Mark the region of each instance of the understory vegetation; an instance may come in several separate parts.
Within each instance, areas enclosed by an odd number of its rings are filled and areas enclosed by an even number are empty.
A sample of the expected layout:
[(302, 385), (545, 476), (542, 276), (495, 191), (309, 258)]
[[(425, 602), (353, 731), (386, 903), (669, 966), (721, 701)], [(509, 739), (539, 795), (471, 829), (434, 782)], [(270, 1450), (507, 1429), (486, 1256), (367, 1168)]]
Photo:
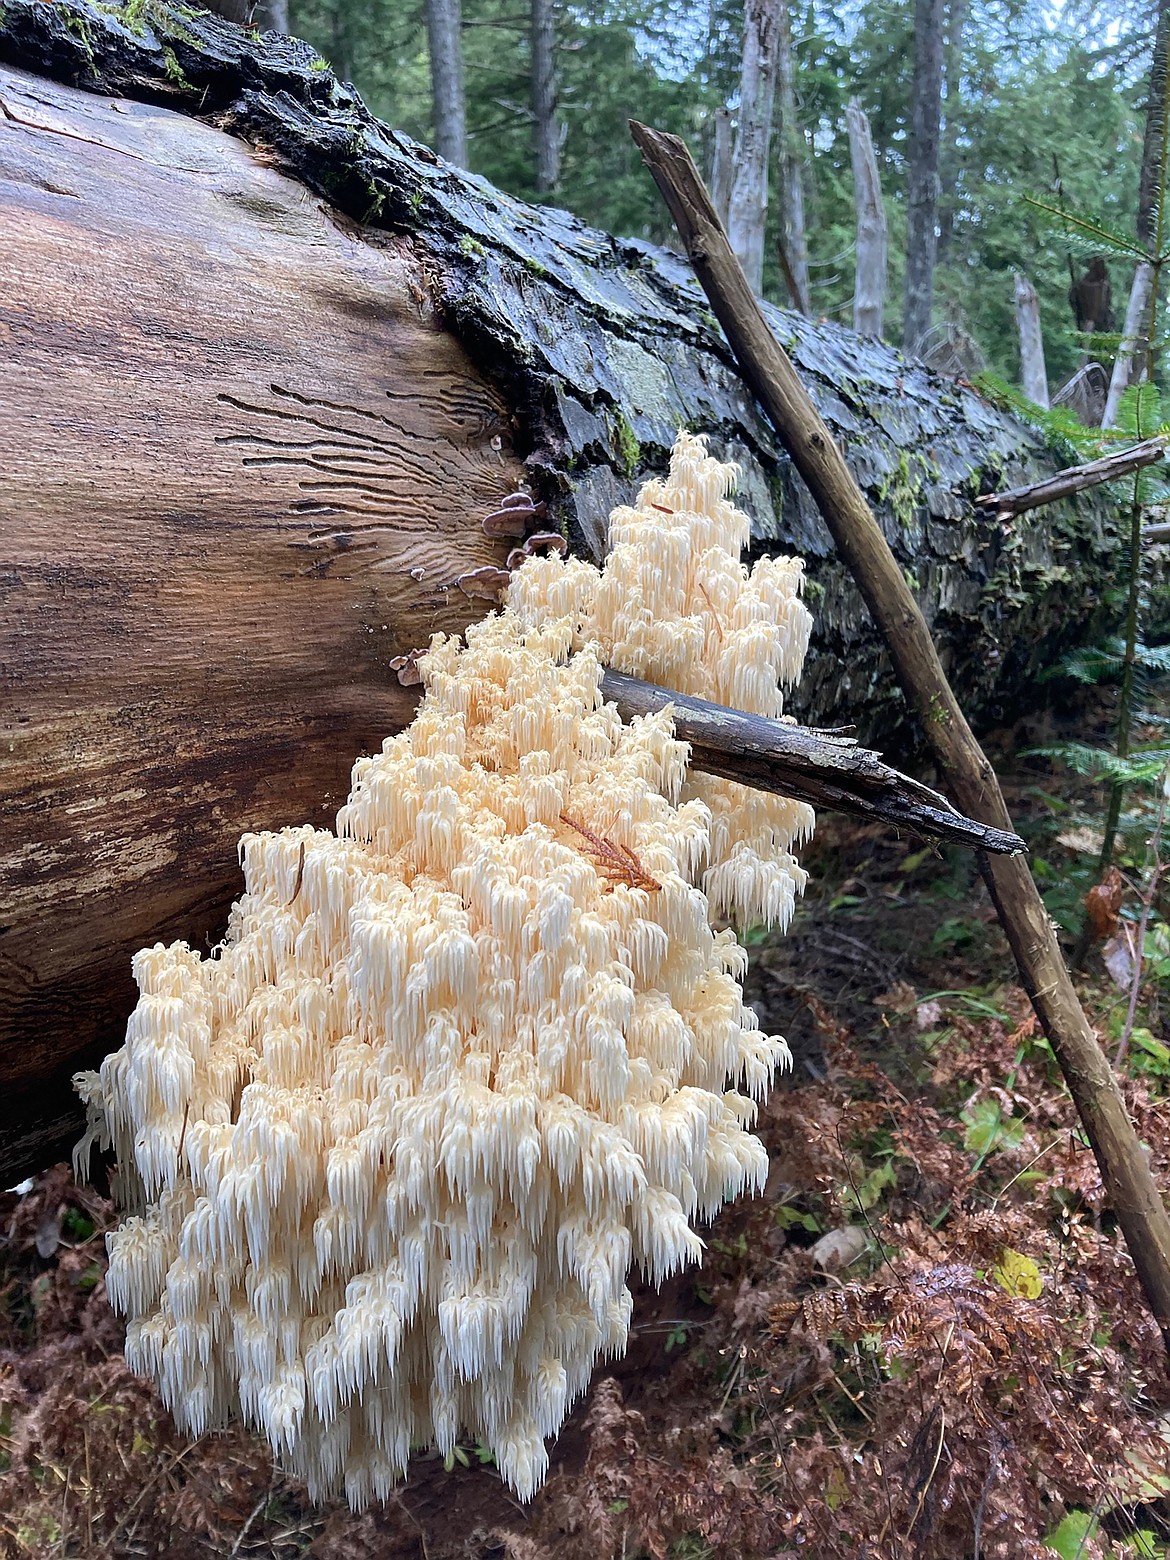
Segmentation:
[[(1170, 1395), (1163, 1350), (1057, 1069), (1022, 991), (1006, 981), (1007, 953), (972, 862), (847, 821), (824, 819), (808, 858), (814, 882), (789, 936), (757, 942), (747, 992), (764, 1020), (790, 1035), (796, 1066), (760, 1115), (771, 1168), (764, 1196), (728, 1207), (708, 1232), (704, 1265), (636, 1295), (631, 1352), (602, 1369), (554, 1449), (550, 1483), (527, 1508), (511, 1500), (482, 1446), (418, 1459), (397, 1498), (375, 1513), (313, 1508), (300, 1485), (272, 1471), (266, 1444), (238, 1430), (188, 1440), (176, 1434), (150, 1386), (128, 1373), (103, 1284), (111, 1205), (58, 1167), (0, 1201), (0, 1549), (5, 1556), (238, 1555), (384, 1557), (639, 1557), (920, 1556), (929, 1559), (1164, 1555), (1170, 1534)], [(1100, 907), (1081, 989), (1100, 1032), (1122, 1056), (1123, 1089), (1160, 1184), (1170, 1184), (1170, 906), (1152, 862), (1165, 804), (1160, 784), (1128, 792), (1115, 857), (1120, 889)], [(1098, 793), (1045, 756), (998, 758), (1056, 919), (1074, 935), (1096, 875), (1102, 809)], [(1058, 749), (1066, 728), (1109, 736), (1109, 696), (1098, 689), (1057, 727), (1013, 734), (1014, 753)]]

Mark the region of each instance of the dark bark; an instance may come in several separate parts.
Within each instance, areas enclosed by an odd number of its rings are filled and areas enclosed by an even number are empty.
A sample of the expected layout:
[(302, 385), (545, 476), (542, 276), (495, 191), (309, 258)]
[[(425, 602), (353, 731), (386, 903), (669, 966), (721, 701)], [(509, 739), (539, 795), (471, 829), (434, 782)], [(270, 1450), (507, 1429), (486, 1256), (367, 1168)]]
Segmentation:
[(461, 0), (426, 0), (426, 8), (431, 74), (435, 148), (443, 158), (461, 168), (467, 167), (466, 123), (461, 29), (462, 25)]
[(916, 0), (913, 86), (908, 158), (906, 266), (903, 327), (904, 350), (914, 353), (921, 352), (931, 327), (937, 242), (941, 103), (943, 70), (943, 34), (944, 0)]
[(555, 192), (560, 182), (560, 159), (562, 128), (557, 112), (558, 96), (555, 60), (555, 14), (553, 0), (531, 0), (530, 34), (531, 46), (531, 96), (535, 161), (535, 186), (539, 195), (549, 195)]
[[(929, 629), (881, 530), (832, 437), (760, 311), (723, 232), (683, 142), (635, 123), (633, 134), (670, 209), (701, 282), (752, 387), (805, 478), (889, 648), (900, 685), (922, 720), (938, 764), (957, 801), (972, 815), (1008, 831), (1012, 825), (995, 773), (969, 726), (938, 657)], [(1149, 1308), (1170, 1348), (1170, 1218), (1116, 1079), (1081, 1006), (1059, 948), (1055, 928), (1023, 857), (981, 857), (981, 868), (1023, 984), (1059, 1064), (1100, 1169), (1104, 1189), (1120, 1225)]]

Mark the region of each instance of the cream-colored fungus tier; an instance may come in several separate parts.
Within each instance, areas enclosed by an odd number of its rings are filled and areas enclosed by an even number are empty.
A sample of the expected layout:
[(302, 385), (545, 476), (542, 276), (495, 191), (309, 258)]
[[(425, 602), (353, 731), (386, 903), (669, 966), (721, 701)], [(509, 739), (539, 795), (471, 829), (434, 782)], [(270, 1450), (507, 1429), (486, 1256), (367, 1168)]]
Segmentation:
[(128, 1316), (127, 1360), (155, 1379), (178, 1424), (195, 1434), (239, 1412), (318, 1497), (342, 1487), (355, 1507), (388, 1492), (416, 1448), (479, 1438), (522, 1499), (544, 1480), (547, 1448), (600, 1358), (624, 1351), (630, 1322), (630, 1265), (659, 1281), (702, 1253), (690, 1221), (711, 1219), (726, 1200), (763, 1185), (767, 1157), (748, 1127), (786, 1048), (742, 1004), (743, 950), (711, 914), (785, 922), (803, 878), (788, 848), (811, 828), (809, 809), (714, 782), (690, 782), (668, 713), (625, 725), (598, 693), (602, 662), (770, 715), (781, 712), (777, 682), (796, 678), (809, 634), (797, 563), (765, 559), (748, 574), (739, 562), (748, 522), (725, 500), (732, 472), (682, 434), (666, 482), (647, 484), (636, 507), (613, 516), (613, 550), (602, 570), (554, 559), (525, 562), (503, 609), (457, 639), (437, 637), (421, 665), (426, 692), (412, 726), (357, 765), (335, 833), (303, 827), (241, 840), (245, 887), (222, 947), (206, 960), (182, 943), (143, 950), (133, 963), (141, 994), (123, 1048), (78, 1080), (95, 1140), (116, 1150), (122, 1198), (137, 1210), (109, 1237), (111, 1302)]

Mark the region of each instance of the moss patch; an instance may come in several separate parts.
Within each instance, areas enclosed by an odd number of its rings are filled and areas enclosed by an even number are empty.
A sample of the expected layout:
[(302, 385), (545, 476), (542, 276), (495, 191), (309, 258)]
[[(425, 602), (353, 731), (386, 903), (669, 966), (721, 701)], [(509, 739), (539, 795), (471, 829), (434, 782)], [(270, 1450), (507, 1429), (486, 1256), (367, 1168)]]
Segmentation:
[(618, 411), (615, 417), (613, 437), (613, 444), (625, 475), (630, 476), (638, 466), (641, 454), (641, 447), (628, 420)]
[(884, 503), (888, 503), (900, 525), (907, 530), (913, 525), (927, 483), (937, 481), (940, 475), (936, 464), (927, 454), (901, 449), (898, 453), (894, 466), (883, 478), (878, 488), (878, 497)]

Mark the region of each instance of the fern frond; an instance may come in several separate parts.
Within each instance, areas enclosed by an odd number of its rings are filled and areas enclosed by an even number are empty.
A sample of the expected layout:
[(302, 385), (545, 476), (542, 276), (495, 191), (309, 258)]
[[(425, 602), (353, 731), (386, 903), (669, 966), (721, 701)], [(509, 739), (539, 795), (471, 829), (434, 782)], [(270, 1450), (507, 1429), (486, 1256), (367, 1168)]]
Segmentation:
[(1170, 760), (1170, 748), (1152, 747), (1135, 750), (1125, 760), (1106, 750), (1079, 743), (1064, 743), (1030, 750), (1028, 756), (1044, 757), (1063, 763), (1077, 774), (1088, 779), (1117, 781), (1125, 785), (1150, 783), (1157, 778)]
[(1120, 640), (1114, 639), (1101, 645), (1080, 647), (1065, 655), (1058, 663), (1043, 674), (1045, 678), (1067, 676), (1085, 685), (1097, 685), (1121, 669), (1123, 662), (1123, 647)]
[(1121, 396), (1115, 426), (1129, 437), (1137, 439), (1149, 437), (1164, 421), (1161, 394), (1156, 386), (1148, 382), (1129, 386)]
[(1096, 215), (1091, 215), (1074, 211), (1031, 196), (1024, 196), (1025, 203), (1053, 218), (1060, 224), (1072, 247), (1083, 247), (1084, 251), (1093, 256), (1104, 253), (1120, 259), (1141, 260), (1149, 258), (1145, 247), (1123, 229)]
[(1087, 427), (1069, 408), (1059, 407), (1046, 410), (1029, 400), (1020, 390), (989, 370), (974, 376), (972, 383), (980, 394), (998, 409), (1012, 412), (1038, 430), (1052, 446), (1055, 452), (1071, 463), (1078, 463), (1104, 454), (1110, 440), (1117, 442), (1111, 429), (1105, 436), (1100, 429)]

